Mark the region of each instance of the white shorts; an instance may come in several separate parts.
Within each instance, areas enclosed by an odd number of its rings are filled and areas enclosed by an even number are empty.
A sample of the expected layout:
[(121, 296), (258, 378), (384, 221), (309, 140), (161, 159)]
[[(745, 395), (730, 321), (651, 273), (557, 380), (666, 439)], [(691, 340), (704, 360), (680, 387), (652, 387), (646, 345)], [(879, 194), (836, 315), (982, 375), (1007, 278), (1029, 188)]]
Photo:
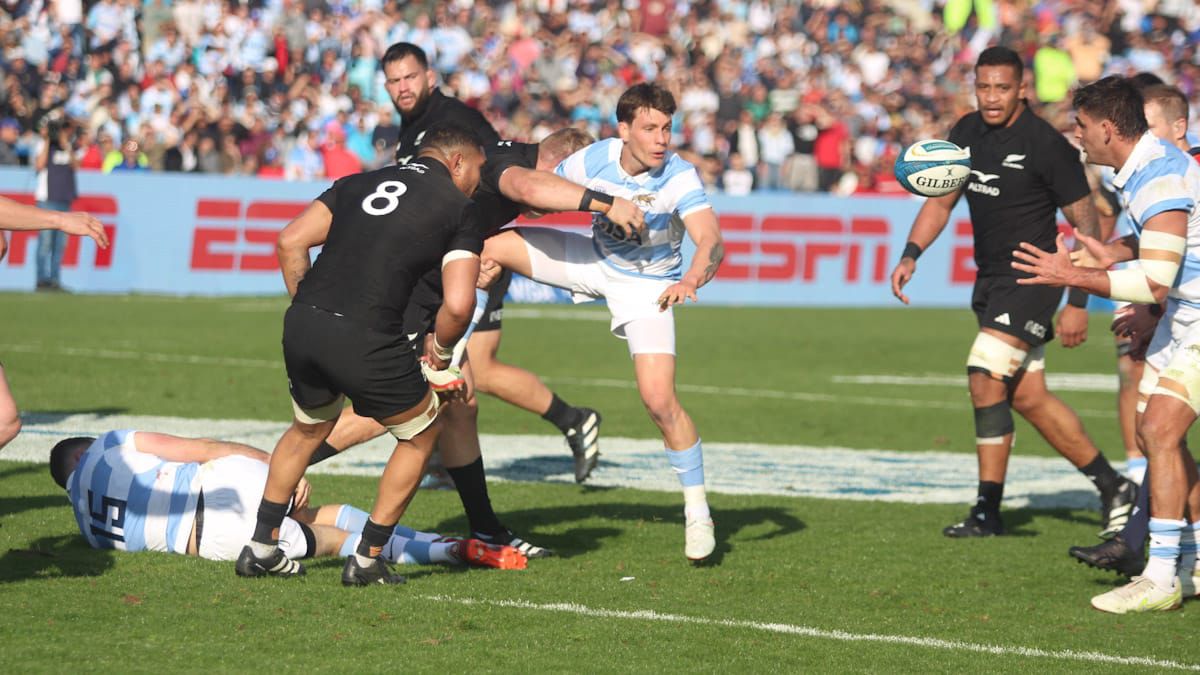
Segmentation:
[[(1139, 395), (1143, 400), (1156, 393), (1165, 393), (1158, 388), (1158, 377), (1170, 368), (1172, 378), (1190, 390), (1200, 388), (1200, 310), (1169, 301), (1147, 349), (1146, 367), (1139, 385)], [(1191, 391), (1191, 402), (1193, 409), (1197, 408), (1195, 400), (1200, 395), (1199, 391)], [(1144, 411), (1144, 405), (1139, 402), (1139, 411)]]
[[(257, 519), (258, 508), (263, 495), (268, 473), (268, 464), (243, 456), (231, 455), (205, 463), (200, 470), (203, 500), (203, 526), (199, 549), (200, 557), (212, 560), (233, 561), (253, 535)], [(295, 520), (285, 517), (280, 528), (279, 546), (289, 558), (305, 557), (308, 553), (306, 539), (299, 525)]]
[(517, 232), (523, 237), (530, 260), (533, 280), (571, 291), (575, 303), (604, 298), (611, 314), (610, 330), (615, 336), (627, 340), (630, 354), (675, 353), (673, 310), (660, 311), (657, 302), (662, 293), (676, 282), (669, 280), (634, 276), (617, 270), (610, 265), (596, 252), (591, 237), (547, 228), (518, 228)]

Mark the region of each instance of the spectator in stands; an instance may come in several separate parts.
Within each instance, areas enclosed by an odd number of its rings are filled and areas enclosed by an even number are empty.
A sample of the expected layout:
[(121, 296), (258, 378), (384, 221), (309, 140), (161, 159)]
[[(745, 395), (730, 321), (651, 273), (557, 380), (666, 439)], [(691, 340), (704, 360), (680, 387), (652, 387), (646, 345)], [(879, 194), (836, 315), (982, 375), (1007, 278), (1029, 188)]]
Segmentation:
[(17, 148), (20, 138), (20, 124), (17, 120), (10, 118), (0, 120), (0, 166), (15, 166), (21, 164), (21, 159)]
[(729, 156), (729, 168), (723, 173), (722, 182), (725, 193), (734, 196), (744, 196), (750, 194), (754, 186), (754, 174), (747, 167), (745, 161), (738, 152), (731, 152)]
[[(74, 152), (74, 123), (58, 115), (49, 114), (40, 121), (38, 139), (34, 149), (36, 177), (35, 199), (39, 208), (51, 211), (68, 212), (78, 195), (76, 176), (77, 158)], [(36, 290), (61, 291), (61, 265), (68, 234), (60, 230), (48, 229), (39, 231), (37, 243), (37, 267)]]

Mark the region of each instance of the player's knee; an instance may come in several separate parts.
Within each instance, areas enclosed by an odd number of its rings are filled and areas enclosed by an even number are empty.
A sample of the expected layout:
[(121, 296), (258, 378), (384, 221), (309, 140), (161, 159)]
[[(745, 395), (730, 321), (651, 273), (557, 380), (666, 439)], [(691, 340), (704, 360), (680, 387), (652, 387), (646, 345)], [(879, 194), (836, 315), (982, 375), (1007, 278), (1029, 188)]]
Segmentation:
[(1162, 452), (1169, 450), (1172, 445), (1177, 445), (1179, 439), (1172, 437), (1163, 421), (1153, 416), (1145, 416), (1138, 426), (1137, 433), (1139, 448), (1148, 456), (1161, 455)]
[(998, 445), (1003, 444), (1006, 437), (1014, 432), (1014, 424), (1010, 405), (1006, 400), (988, 406), (976, 407), (974, 411), (974, 417), (976, 432), (976, 445)]
[(678, 401), (672, 391), (663, 391), (659, 392), (642, 392), (642, 398), (643, 404), (653, 421), (660, 426), (671, 423), (681, 411)]
[(22, 428), (22, 424), (19, 417), (12, 417), (11, 419), (0, 421), (0, 447), (4, 446), (10, 442), (18, 435)]
[(1030, 387), (1028, 388), (1019, 388), (1013, 393), (1011, 408), (1023, 416), (1024, 416), (1044, 405), (1050, 394), (1044, 387)]
[(979, 332), (972, 346), (966, 364), (973, 386), (977, 379), (983, 377), (1007, 383), (1012, 380), (1018, 370), (1025, 366), (1029, 351), (1018, 346), (1012, 345), (989, 333)]

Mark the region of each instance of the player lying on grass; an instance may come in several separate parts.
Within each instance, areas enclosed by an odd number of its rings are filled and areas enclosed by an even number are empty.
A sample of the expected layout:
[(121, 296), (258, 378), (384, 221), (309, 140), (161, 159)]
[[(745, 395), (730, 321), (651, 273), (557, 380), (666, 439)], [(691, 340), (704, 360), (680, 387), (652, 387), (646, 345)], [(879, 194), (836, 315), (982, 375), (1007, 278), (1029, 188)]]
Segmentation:
[[(242, 444), (205, 439), (194, 439), (144, 431), (118, 430), (96, 437), (74, 437), (58, 442), (51, 451), (49, 469), (55, 481), (67, 490), (80, 531), (93, 548), (133, 551), (162, 551), (198, 556), (212, 560), (234, 560), (252, 532), (267, 476), (269, 454)], [(369, 514), (346, 504), (309, 507), (310, 485), (302, 480), (280, 529), (280, 548), (291, 559), (336, 555), (347, 556), (354, 552)], [(392, 563), (423, 564), (469, 564), (506, 569), (525, 569), (526, 557), (511, 546), (490, 545), (475, 539), (456, 539), (397, 526), (382, 553)]]

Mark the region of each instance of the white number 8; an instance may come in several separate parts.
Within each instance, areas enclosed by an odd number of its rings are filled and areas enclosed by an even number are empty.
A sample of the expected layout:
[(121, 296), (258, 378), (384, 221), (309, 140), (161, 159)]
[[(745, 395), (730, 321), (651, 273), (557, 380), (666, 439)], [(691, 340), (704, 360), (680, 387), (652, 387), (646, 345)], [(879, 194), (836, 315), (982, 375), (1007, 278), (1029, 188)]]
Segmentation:
[[(365, 197), (362, 203), (363, 210), (369, 215), (378, 216), (386, 215), (394, 211), (399, 206), (399, 197), (406, 193), (408, 187), (403, 182), (391, 180), (380, 183), (375, 192), (371, 193)], [(385, 200), (384, 208), (378, 208), (374, 205), (377, 200)]]

